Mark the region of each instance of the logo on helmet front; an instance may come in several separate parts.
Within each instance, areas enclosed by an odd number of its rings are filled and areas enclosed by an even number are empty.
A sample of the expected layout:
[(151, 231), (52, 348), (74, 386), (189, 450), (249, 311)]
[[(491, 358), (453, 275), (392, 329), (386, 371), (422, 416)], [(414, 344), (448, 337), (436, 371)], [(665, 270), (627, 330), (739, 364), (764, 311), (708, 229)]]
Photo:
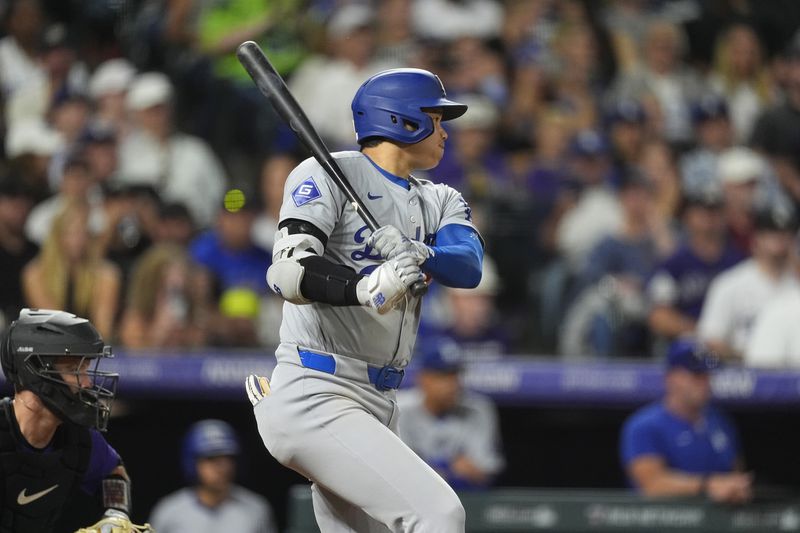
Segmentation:
[(34, 347), (26, 346), (19, 346), (16, 351), (18, 352), (27, 353), (31, 353), (34, 351), (33, 348)]

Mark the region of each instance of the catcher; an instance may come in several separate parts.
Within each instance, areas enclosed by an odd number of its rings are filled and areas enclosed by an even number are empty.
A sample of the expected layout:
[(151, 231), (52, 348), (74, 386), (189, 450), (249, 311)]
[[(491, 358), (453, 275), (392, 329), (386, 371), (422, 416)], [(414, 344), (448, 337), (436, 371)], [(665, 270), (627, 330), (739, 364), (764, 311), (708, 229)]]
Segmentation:
[(63, 311), (23, 309), (8, 330), (0, 351), (3, 372), (14, 389), (14, 397), (0, 400), (0, 533), (44, 533), (51, 532), (69, 496), (77, 489), (101, 496), (106, 512), (101, 520), (80, 533), (101, 533), (153, 532), (150, 527), (133, 525), (128, 518), (131, 506), (129, 478), (118, 454), (100, 434), (106, 429), (119, 375), (97, 370), (100, 360), (112, 357), (111, 351), (92, 324), (87, 320)]

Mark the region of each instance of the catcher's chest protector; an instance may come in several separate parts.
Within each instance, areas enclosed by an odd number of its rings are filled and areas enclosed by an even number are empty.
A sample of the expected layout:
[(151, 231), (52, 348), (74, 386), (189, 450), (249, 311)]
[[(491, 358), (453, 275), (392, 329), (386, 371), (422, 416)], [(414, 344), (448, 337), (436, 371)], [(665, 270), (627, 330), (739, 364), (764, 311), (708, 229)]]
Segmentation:
[(51, 531), (67, 499), (87, 470), (91, 452), (91, 439), (88, 429), (70, 424), (62, 424), (54, 441), (58, 449), (42, 453), (17, 451), (17, 445), (22, 438), (13, 413), (10, 400), (6, 398), (0, 401), (0, 533), (47, 533)]

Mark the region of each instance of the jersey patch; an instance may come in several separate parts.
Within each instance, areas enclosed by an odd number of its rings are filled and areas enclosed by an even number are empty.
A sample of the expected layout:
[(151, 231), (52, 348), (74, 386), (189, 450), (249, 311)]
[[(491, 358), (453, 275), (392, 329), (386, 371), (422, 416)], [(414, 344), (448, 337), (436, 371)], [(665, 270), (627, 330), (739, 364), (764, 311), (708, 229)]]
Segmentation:
[(293, 190), (291, 195), (296, 206), (299, 207), (309, 202), (322, 196), (315, 182), (312, 177), (309, 177), (301, 183)]

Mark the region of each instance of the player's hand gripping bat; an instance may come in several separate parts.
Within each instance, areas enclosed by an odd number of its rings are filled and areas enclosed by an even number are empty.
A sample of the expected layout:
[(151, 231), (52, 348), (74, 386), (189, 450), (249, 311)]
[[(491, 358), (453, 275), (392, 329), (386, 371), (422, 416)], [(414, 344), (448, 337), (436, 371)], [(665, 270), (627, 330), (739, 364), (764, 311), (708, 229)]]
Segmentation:
[[(282, 79), (258, 45), (252, 41), (247, 41), (238, 46), (237, 57), (259, 89), (269, 100), (278, 113), (287, 123), (301, 141), (346, 196), (357, 213), (373, 233), (381, 227), (360, 198), (320, 137)], [(421, 279), (409, 288), (413, 296), (422, 296), (427, 292), (427, 285)]]

